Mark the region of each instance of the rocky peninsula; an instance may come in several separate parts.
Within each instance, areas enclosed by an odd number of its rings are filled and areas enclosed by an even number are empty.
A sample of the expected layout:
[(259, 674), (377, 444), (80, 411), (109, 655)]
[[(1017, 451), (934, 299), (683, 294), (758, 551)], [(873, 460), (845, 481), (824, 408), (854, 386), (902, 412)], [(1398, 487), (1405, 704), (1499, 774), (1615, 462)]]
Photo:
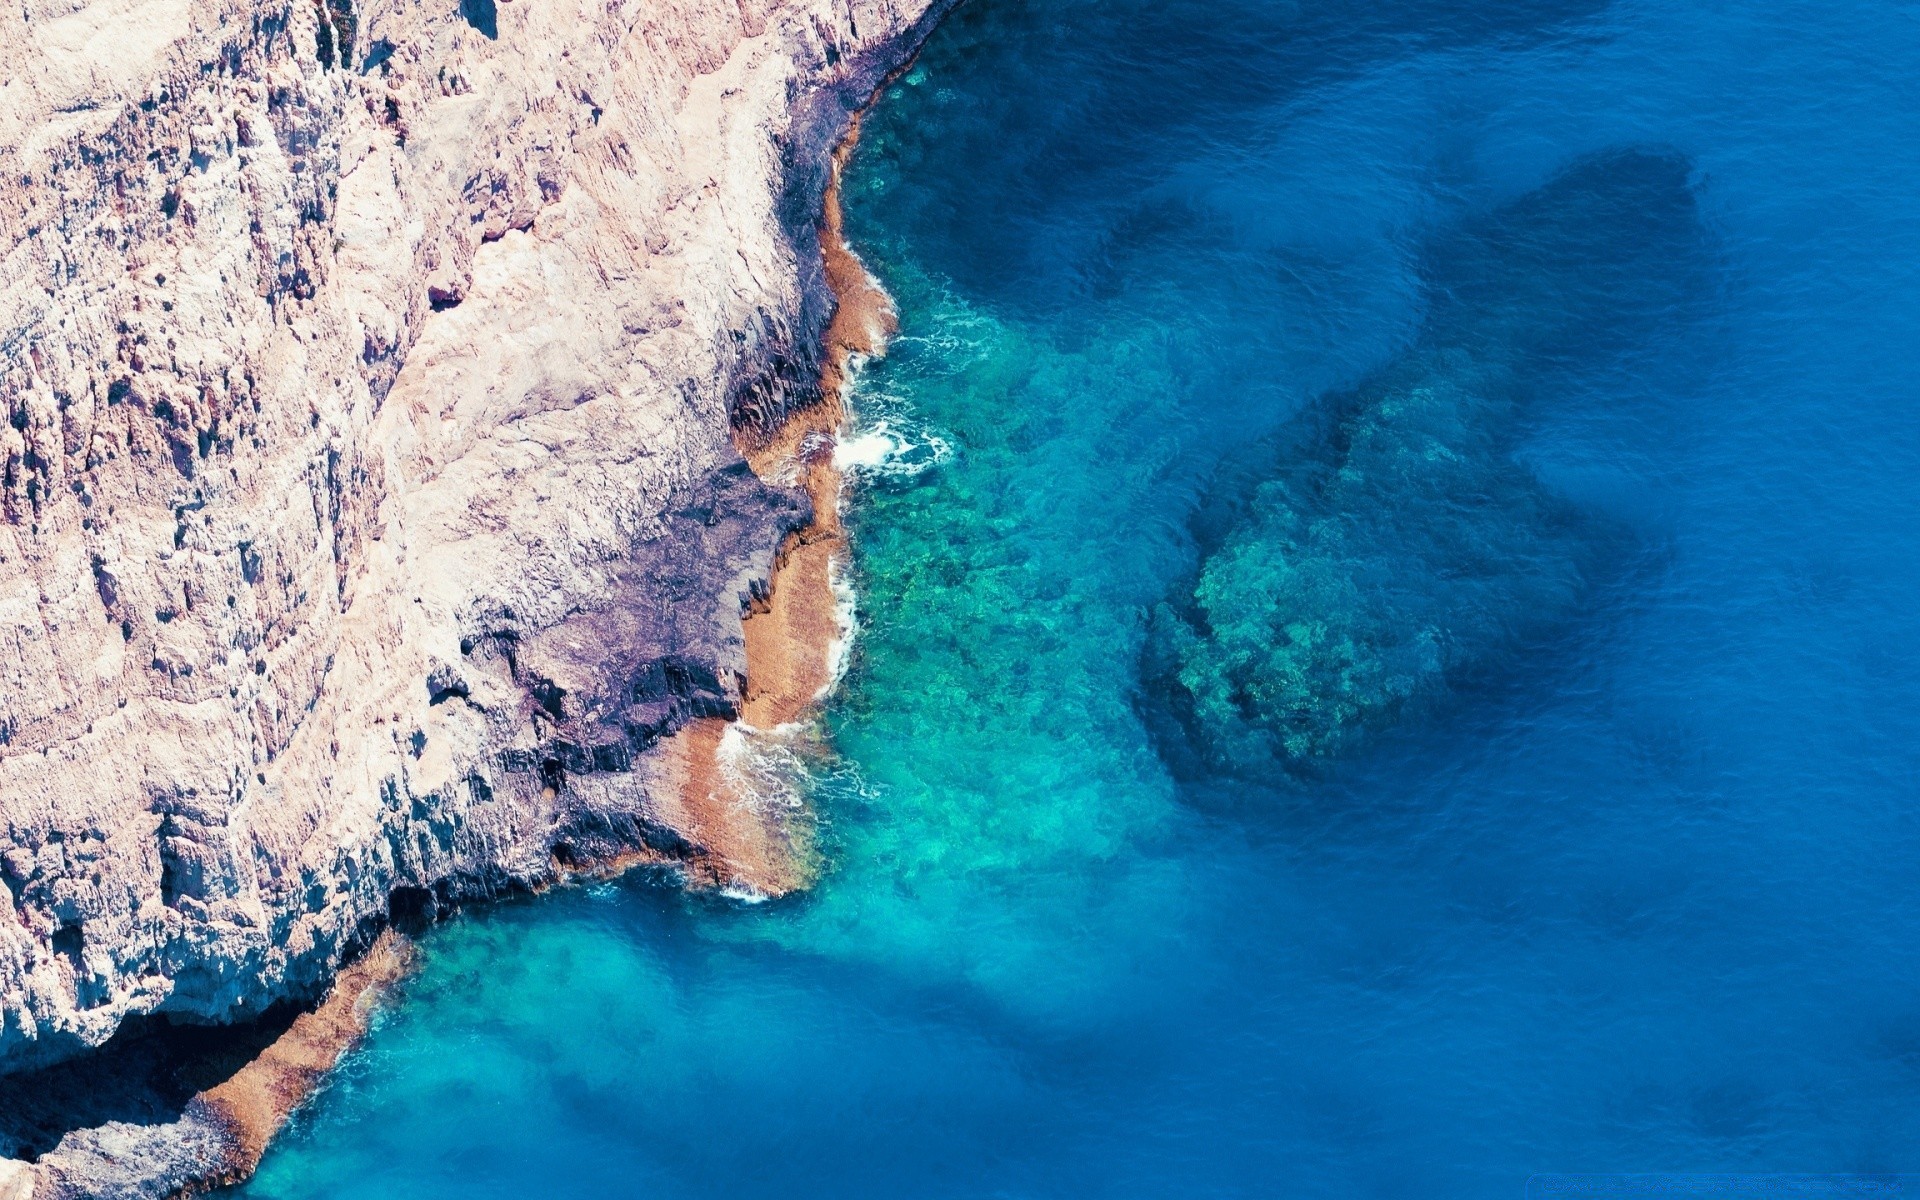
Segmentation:
[[(638, 862), (695, 885), (775, 895), (806, 881), (804, 834), (786, 809), (728, 784), (720, 753), (730, 721), (791, 721), (827, 681), (828, 585), (838, 533), (830, 455), (842, 354), (869, 346), (885, 316), (850, 262), (826, 207), (851, 117), (937, 20), (944, 0), (711, 0), (696, 4), (530, 0), (30, 0), (0, 23), (0, 755), (0, 1197), (184, 1194), (245, 1174), (278, 1123), (365, 1023), (365, 999), (405, 965), (403, 931), (466, 901)], [(176, 1032), (251, 1031), (172, 1113), (104, 1102), (85, 1077)], [(72, 1093), (79, 1118), (24, 1110)]]

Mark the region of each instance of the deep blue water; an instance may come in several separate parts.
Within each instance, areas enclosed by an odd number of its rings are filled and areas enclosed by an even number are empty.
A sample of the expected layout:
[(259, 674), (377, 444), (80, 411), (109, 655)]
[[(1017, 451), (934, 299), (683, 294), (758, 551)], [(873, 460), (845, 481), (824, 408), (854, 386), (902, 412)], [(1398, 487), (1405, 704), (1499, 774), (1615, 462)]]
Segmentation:
[(855, 526), (862, 640), (828, 722), (839, 757), (808, 767), (833, 866), (814, 896), (757, 907), (683, 897), (634, 880), (471, 912), (427, 938), (425, 969), (246, 1189), (254, 1197), (725, 1196), (918, 1197), (1519, 1197), (1534, 1171), (1920, 1171), (1920, 292), (1920, 9), (1912, 4), (1395, 0), (968, 0), (873, 113), (847, 183), (849, 234), (901, 306), (901, 338), (857, 383), (859, 420), (900, 452), (858, 476)]

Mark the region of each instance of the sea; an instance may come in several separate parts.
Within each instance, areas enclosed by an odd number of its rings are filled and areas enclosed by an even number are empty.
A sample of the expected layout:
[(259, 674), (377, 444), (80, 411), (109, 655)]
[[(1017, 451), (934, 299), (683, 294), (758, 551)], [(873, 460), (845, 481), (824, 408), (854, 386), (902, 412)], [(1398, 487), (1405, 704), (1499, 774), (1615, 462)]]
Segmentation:
[(857, 630), (820, 750), (785, 762), (818, 811), (823, 875), (812, 893), (760, 904), (628, 878), (470, 909), (423, 938), (421, 968), (238, 1194), (258, 1200), (491, 1197), (1504, 1200), (1578, 1173), (1757, 1175), (1920, 1172), (1920, 4), (1898, 0), (966, 0), (876, 101), (843, 181), (849, 242), (898, 303), (899, 335), (851, 384), (847, 591)]

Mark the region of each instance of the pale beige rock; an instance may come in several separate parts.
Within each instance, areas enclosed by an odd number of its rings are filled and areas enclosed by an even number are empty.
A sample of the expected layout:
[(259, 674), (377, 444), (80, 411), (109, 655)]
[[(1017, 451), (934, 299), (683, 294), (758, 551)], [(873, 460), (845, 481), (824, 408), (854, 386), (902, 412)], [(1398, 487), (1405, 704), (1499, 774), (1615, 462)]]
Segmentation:
[(559, 866), (635, 852), (727, 869), (662, 815), (655, 737), (690, 718), (726, 712), (741, 697), (741, 611), (808, 503), (747, 472), (729, 434), (764, 431), (813, 394), (828, 300), (812, 236), (829, 151), (852, 108), (923, 33), (936, 0), (501, 0), (490, 39), (446, 3), (210, 0), (33, 0), (0, 11), (0, 715), (0, 1068), (100, 1044), (133, 1012), (234, 1020), (285, 994), (312, 995), (390, 913), (552, 878)]
[(0, 1159), (0, 1200), (32, 1200), (35, 1190), (34, 1169), (27, 1163), (9, 1159)]

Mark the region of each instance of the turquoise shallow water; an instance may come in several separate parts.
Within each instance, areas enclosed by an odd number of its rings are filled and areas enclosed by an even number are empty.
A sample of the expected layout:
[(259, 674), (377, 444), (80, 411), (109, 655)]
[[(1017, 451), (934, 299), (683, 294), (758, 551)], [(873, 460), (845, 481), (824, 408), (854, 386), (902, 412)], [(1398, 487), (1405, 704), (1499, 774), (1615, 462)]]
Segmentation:
[(902, 336), (858, 381), (858, 419), (898, 452), (858, 476), (853, 516), (863, 633), (829, 722), (838, 758), (808, 767), (833, 865), (816, 895), (757, 908), (682, 896), (633, 880), (470, 912), (428, 936), (422, 973), (244, 1189), (249, 1197), (618, 1196), (1516, 1196), (1534, 1171), (1920, 1170), (1920, 623), (1914, 619), (1920, 476), (1920, 12), (1888, 3), (970, 1), (876, 108), (846, 182), (850, 236), (901, 305)]

